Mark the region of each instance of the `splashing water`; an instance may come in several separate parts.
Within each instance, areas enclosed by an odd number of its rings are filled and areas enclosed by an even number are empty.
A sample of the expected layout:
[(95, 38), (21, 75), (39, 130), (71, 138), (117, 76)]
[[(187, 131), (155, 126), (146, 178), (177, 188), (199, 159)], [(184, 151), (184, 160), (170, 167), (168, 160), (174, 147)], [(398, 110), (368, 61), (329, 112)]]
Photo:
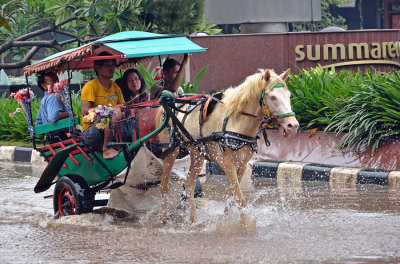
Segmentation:
[(366, 262), (400, 262), (400, 252), (398, 246), (400, 242), (399, 230), (400, 198), (398, 190), (394, 191), (385, 186), (369, 185), (356, 186), (349, 184), (345, 187), (322, 182), (311, 182), (294, 185), (283, 185), (273, 180), (265, 180), (244, 191), (249, 206), (241, 211), (235, 207), (229, 208), (226, 214), (226, 181), (224, 177), (208, 176), (207, 183), (203, 185), (204, 198), (197, 200), (198, 221), (191, 225), (184, 205), (170, 204), (177, 209), (171, 211), (170, 220), (166, 225), (158, 225), (159, 209), (158, 203), (145, 214), (127, 214), (107, 208), (96, 208), (96, 213), (53, 219), (52, 199), (43, 199), (44, 195), (52, 194), (51, 190), (42, 194), (35, 194), (32, 189), (44, 168), (0, 163), (0, 263), (9, 263), (60, 263), (115, 263), (258, 263), (291, 262), (307, 263), (320, 261), (353, 263)]

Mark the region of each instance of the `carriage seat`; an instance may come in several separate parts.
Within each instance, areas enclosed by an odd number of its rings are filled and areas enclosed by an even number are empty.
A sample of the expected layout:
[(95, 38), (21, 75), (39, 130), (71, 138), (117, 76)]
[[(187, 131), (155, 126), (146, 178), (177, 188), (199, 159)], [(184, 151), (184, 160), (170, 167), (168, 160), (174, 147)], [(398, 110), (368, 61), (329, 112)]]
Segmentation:
[[(37, 135), (46, 135), (46, 140), (47, 140), (49, 144), (57, 142), (68, 139), (67, 133), (70, 132), (70, 122), (71, 122), (70, 118), (66, 118), (66, 119), (59, 120), (55, 122), (37, 126), (34, 127), (34, 134)], [(79, 120), (78, 117), (74, 116), (74, 120), (75, 124), (79, 124)]]

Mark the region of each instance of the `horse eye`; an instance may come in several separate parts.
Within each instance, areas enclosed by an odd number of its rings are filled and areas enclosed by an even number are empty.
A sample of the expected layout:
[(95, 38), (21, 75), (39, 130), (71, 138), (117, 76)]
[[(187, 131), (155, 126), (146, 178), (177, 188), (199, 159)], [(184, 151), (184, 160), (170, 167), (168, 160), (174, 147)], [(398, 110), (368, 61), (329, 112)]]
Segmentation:
[(270, 100), (275, 101), (276, 99), (276, 97), (272, 95), (271, 97), (270, 95)]

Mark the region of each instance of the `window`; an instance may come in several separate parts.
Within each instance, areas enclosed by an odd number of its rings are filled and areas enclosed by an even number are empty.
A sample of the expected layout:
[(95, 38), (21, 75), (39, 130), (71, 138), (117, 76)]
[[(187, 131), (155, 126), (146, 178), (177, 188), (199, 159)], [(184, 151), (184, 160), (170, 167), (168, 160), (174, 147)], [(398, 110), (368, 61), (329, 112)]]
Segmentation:
[(392, 29), (390, 28), (400, 29), (400, 1), (398, 0), (377, 0), (377, 28), (381, 28)]

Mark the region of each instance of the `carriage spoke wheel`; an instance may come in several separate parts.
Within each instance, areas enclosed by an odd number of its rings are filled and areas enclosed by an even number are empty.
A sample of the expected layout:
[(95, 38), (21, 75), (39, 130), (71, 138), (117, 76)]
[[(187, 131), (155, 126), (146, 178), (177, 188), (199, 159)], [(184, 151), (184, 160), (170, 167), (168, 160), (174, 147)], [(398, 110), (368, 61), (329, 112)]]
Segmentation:
[(91, 212), (93, 211), (94, 201), (94, 193), (90, 189), (86, 182), (80, 176), (76, 175), (68, 175), (62, 177), (58, 180), (54, 189), (53, 203), (54, 207), (54, 212), (56, 217), (60, 217), (72, 215), (78, 215)]
[(60, 217), (61, 216), (75, 215), (75, 199), (71, 189), (67, 187), (63, 187), (60, 192), (58, 198), (57, 196), (58, 212), (60, 213)]

